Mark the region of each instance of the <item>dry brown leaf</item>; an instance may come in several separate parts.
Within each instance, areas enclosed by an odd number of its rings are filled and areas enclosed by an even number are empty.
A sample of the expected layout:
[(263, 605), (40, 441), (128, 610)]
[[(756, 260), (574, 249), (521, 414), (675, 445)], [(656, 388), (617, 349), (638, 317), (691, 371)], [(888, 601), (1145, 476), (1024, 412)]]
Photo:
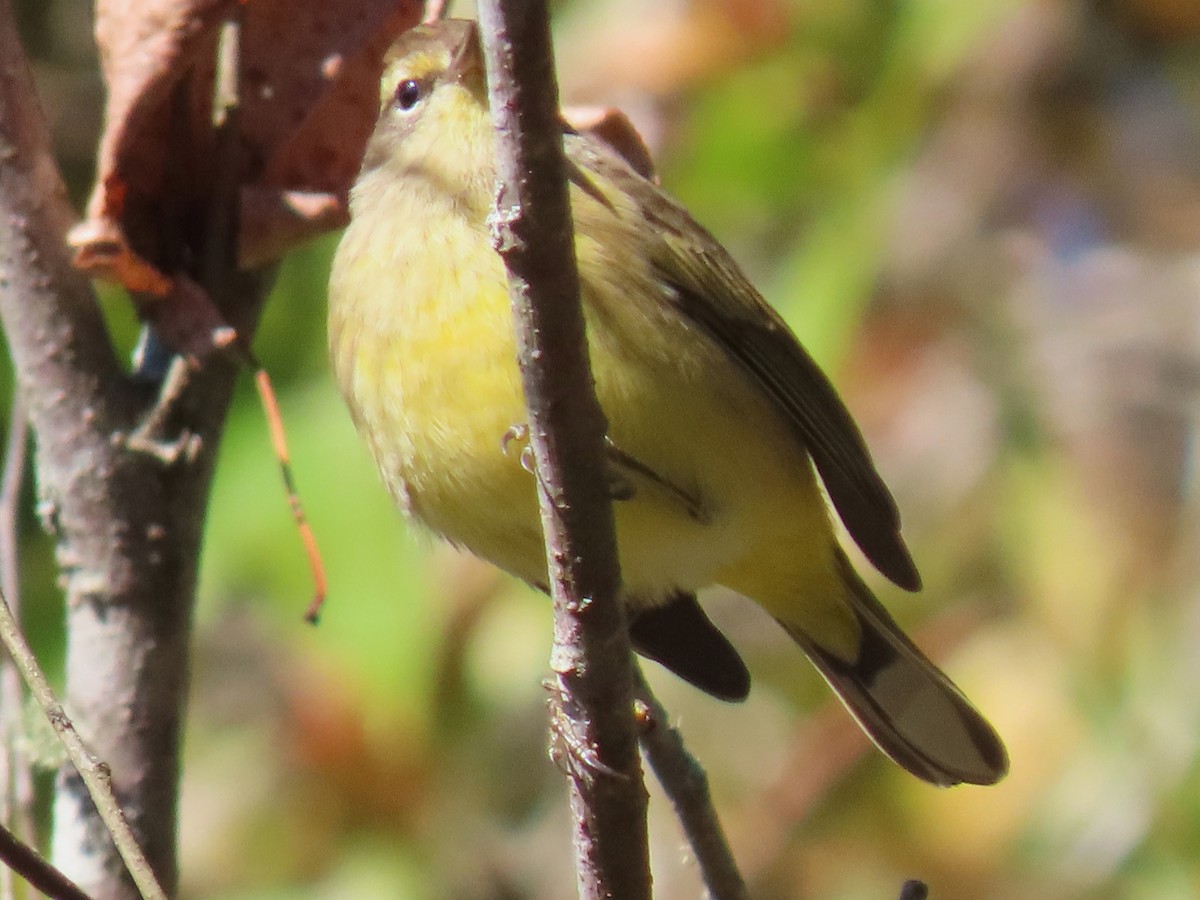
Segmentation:
[[(96, 37), (108, 94), (104, 130), (98, 151), (97, 186), (88, 204), (86, 227), (76, 229), (70, 237), (81, 258), (95, 264), (97, 259), (127, 260), (135, 256), (143, 262), (135, 268), (174, 268), (169, 249), (179, 238), (179, 215), (188, 204), (183, 196), (212, 183), (206, 162), (212, 159), (210, 117), (213, 62), (218, 24), (236, 5), (235, 0), (98, 0), (96, 8)], [(103, 235), (109, 247), (96, 254), (87, 242), (91, 234)], [(117, 279), (130, 267), (121, 266), (108, 274)], [(111, 252), (113, 241), (122, 244), (118, 252)]]
[(686, 4), (643, 4), (635, 16), (610, 17), (572, 33), (569, 28), (561, 47), (572, 63), (564, 72), (564, 94), (586, 100), (631, 92), (660, 97), (671, 96), (726, 73), (740, 63), (771, 51), (784, 43), (805, 6), (777, 0), (694, 0)]
[[(382, 56), (398, 34), (418, 20), (422, 4), (356, 0), (334, 4), (309, 3), (305, 27), (296, 27), (294, 5), (283, 0), (262, 3), (257, 16), (247, 22), (242, 45), (245, 60), (243, 99), (246, 137), (263, 163), (243, 198), (244, 222), (238, 257), (245, 266), (280, 257), (285, 250), (314, 235), (346, 223), (346, 198), (379, 110), (379, 82)], [(277, 192), (273, 201), (264, 201), (269, 191)]]
[[(69, 235), (78, 265), (96, 276), (114, 279), (142, 297), (142, 312), (189, 347), (204, 345), (191, 336), (211, 325), (212, 307), (190, 318), (178, 308), (195, 298), (196, 291), (179, 287), (183, 273), (197, 268), (210, 218), (219, 177), (212, 107), (216, 52), (221, 24), (233, 14), (240, 18), (240, 188), (245, 206), (239, 256), (256, 265), (268, 264), (301, 240), (345, 222), (345, 198), (376, 116), (381, 55), (399, 32), (418, 20), (422, 5), (414, 0), (242, 0), (98, 0), (96, 12), (96, 35), (108, 91), (105, 129), (98, 152), (97, 180), (85, 220)], [(174, 298), (164, 309), (150, 314), (149, 297)]]
[(349, 220), (348, 200), (346, 194), (318, 193), (288, 190), (270, 186), (251, 185), (242, 189), (239, 253), (239, 265), (245, 269), (252, 269), (273, 262), (295, 247), (320, 234), (345, 226)]

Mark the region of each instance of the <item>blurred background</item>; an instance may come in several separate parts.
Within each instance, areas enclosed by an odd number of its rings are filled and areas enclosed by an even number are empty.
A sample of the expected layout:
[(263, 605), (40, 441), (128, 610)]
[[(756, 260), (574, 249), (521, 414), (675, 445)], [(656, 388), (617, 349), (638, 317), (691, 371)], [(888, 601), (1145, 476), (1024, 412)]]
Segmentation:
[[(898, 500), (927, 589), (913, 597), (873, 580), (881, 598), (992, 720), (1009, 743), (1013, 772), (999, 787), (937, 790), (916, 782), (870, 749), (792, 644), (754, 605), (714, 592), (705, 603), (749, 660), (756, 688), (744, 706), (721, 705), (647, 664), (648, 675), (710, 776), (717, 806), (755, 898), (895, 898), (905, 878), (924, 878), (940, 898), (1187, 898), (1200, 895), (1200, 596), (1193, 434), (1200, 386), (1200, 5), (1193, 0), (579, 0), (554, 4), (563, 99), (624, 107), (654, 149), (664, 185), (727, 245), (841, 388)], [(297, 478), (331, 575), (331, 597), (319, 628), (302, 622), (311, 587), (252, 385), (242, 384), (219, 464), (203, 565), (181, 823), (184, 896), (244, 900), (299, 898), (565, 898), (574, 892), (565, 783), (546, 753), (547, 601), (410, 531), (391, 506), (329, 380), (324, 348), (324, 295), (333, 235), (284, 264), (255, 345), (280, 390)], [(17, 0), (73, 196), (86, 197), (103, 100), (84, 0)], [(50, 545), (34, 524), (31, 495), (23, 545), (26, 623), (44, 661), (54, 670), (62, 638)], [(651, 825), (657, 897), (700, 897), (698, 874), (665, 799), (652, 787)], [(123, 297), (103, 295), (120, 342), (131, 347), (137, 327)]]

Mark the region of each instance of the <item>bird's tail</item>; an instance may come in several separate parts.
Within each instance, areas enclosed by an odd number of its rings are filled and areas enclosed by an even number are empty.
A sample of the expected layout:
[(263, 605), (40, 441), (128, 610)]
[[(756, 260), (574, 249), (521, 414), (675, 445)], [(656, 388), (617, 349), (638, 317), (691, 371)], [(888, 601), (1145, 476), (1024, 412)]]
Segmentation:
[(959, 783), (993, 784), (1008, 771), (1007, 753), (998, 734), (945, 675), (915, 647), (852, 569), (847, 559), (840, 557), (844, 583), (860, 635), (856, 658), (849, 660), (821, 646), (800, 629), (780, 619), (780, 623), (805, 652), (862, 727), (884, 753), (913, 774), (936, 785), (947, 786)]

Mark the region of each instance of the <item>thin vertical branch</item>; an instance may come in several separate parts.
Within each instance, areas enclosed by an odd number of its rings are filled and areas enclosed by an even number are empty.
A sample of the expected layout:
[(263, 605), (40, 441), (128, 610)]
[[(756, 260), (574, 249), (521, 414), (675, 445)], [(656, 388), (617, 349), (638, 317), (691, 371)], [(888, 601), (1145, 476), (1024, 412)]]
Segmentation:
[(497, 166), (499, 189), (494, 224), (494, 244), (506, 263), (517, 326), (519, 357), (530, 418), (529, 433), (535, 459), (555, 616), (555, 643), (552, 661), (562, 705), (554, 723), (567, 748), (580, 894), (586, 898), (617, 897), (627, 900), (650, 897), (646, 802), (632, 712), (632, 665), (630, 645), (619, 597), (620, 581), (603, 445), (606, 424), (595, 397), (584, 334), (547, 10), (541, 0), (490, 0), (479, 5), (493, 119), (498, 133)]

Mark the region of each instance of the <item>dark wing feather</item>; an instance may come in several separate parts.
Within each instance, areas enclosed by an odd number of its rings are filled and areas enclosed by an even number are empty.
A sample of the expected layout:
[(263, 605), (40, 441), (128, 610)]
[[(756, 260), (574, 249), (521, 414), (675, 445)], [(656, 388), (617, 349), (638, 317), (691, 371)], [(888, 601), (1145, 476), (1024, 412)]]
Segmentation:
[(919, 590), (920, 577), (900, 534), (900, 517), (892, 496), (876, 470), (863, 437), (832, 385), (778, 314), (763, 299), (723, 247), (678, 204), (651, 183), (634, 172), (619, 158), (581, 135), (568, 135), (565, 144), (575, 180), (590, 194), (603, 193), (583, 174), (592, 170), (633, 197), (657, 237), (653, 259), (664, 284), (664, 297), (728, 353), (760, 384), (793, 426), (808, 452), (844, 525), (869, 560), (888, 578), (907, 590)]
[(734, 702), (745, 701), (750, 689), (750, 674), (736, 649), (709, 619), (692, 594), (679, 593), (661, 605), (631, 609), (629, 629), (632, 645), (638, 653), (661, 664), (686, 681), (719, 699)]

